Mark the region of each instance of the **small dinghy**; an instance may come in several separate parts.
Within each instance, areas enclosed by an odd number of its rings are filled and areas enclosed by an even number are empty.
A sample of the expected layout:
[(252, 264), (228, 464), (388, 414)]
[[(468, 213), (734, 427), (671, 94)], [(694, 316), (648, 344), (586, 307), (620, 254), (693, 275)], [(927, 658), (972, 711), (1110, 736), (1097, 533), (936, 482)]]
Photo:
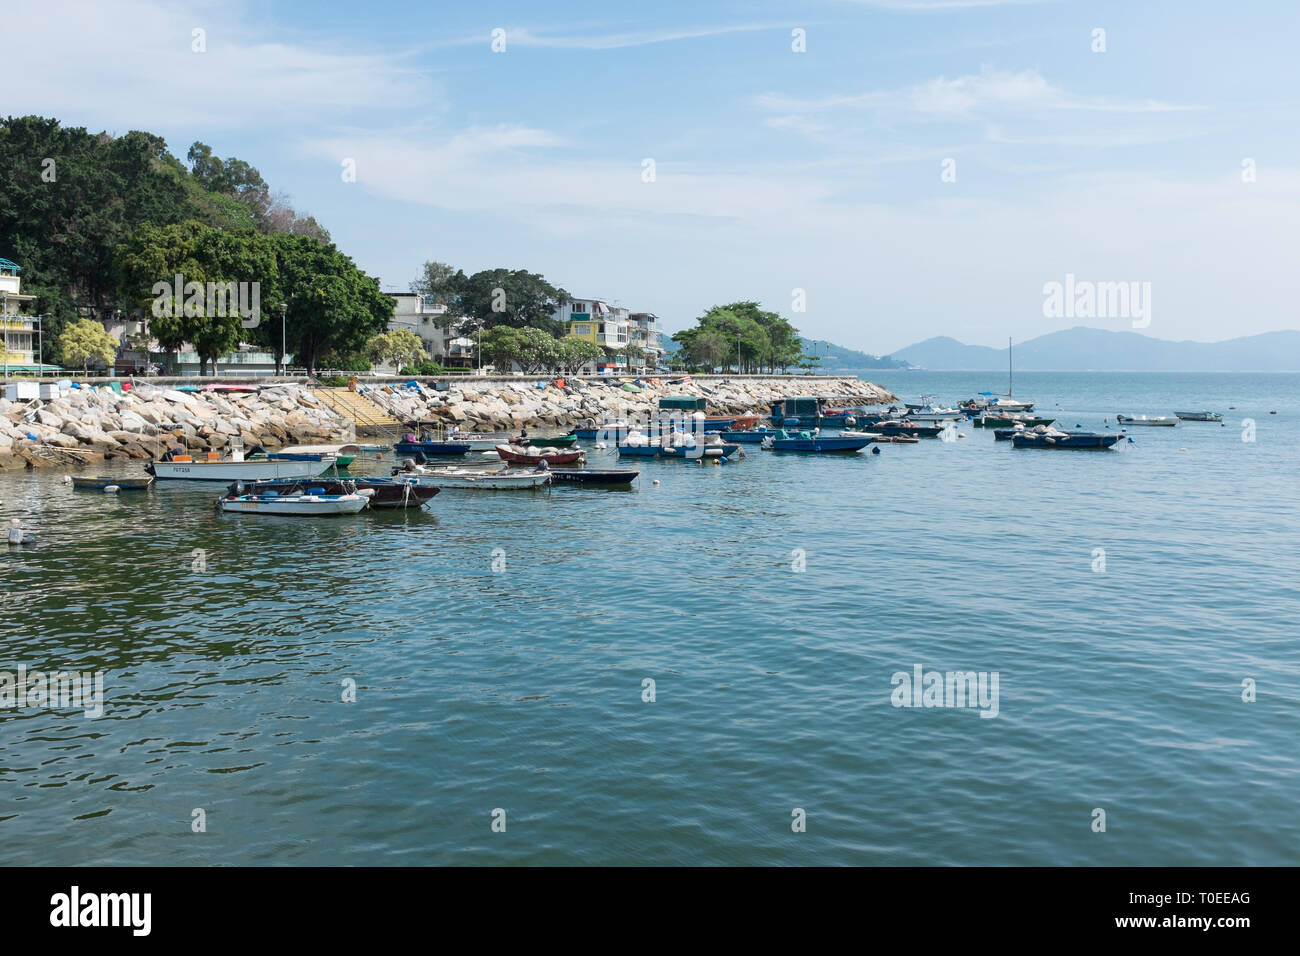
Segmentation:
[(525, 490), (539, 488), (550, 483), (552, 476), (544, 461), (538, 470), (510, 469), (488, 472), (471, 469), (462, 469), (454, 467), (427, 469), (414, 473), (400, 472), (393, 475), (396, 481), (409, 482), (419, 486), (446, 489), (489, 490)]
[(524, 448), (502, 444), (494, 447), (500, 459), (506, 462), (523, 465), (535, 465), (541, 460), (552, 466), (570, 464), (585, 460), (585, 451), (578, 449), (564, 451), (556, 447), (530, 446)]
[(154, 480), (153, 476), (137, 477), (73, 476), (72, 483), (74, 488), (81, 489), (103, 491), (106, 487), (116, 486), (120, 491), (141, 490), (147, 490), (152, 484)]
[(517, 438), (510, 438), (509, 443), (513, 445), (564, 448), (570, 448), (579, 440), (576, 433), (561, 436), (543, 437), (521, 435)]
[(822, 453), (856, 453), (874, 441), (874, 435), (841, 435), (829, 436), (807, 431), (791, 434), (780, 428), (761, 443), (761, 448), (783, 452)]
[(272, 491), (265, 491), (259, 494), (229, 495), (218, 499), (219, 508), (225, 512), (263, 514), (287, 516), (331, 516), (358, 513), (367, 506), (368, 496), (360, 494), (288, 494), (282, 495)]
[(1221, 413), (1209, 411), (1191, 412), (1181, 412), (1177, 411), (1173, 414), (1180, 420), (1187, 421), (1214, 422), (1222, 422), (1223, 417)]
[(1165, 416), (1128, 416), (1117, 414), (1116, 421), (1121, 424), (1132, 426), (1173, 427), (1177, 425), (1178, 418)]

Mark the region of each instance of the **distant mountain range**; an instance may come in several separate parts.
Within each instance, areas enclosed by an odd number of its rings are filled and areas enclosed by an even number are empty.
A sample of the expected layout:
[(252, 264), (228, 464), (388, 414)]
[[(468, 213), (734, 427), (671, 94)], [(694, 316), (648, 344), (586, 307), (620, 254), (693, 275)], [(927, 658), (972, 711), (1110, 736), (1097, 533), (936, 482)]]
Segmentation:
[(909, 363), (892, 358), (875, 355), (855, 350), (824, 341), (809, 340), (801, 337), (800, 341), (805, 354), (810, 355), (815, 354), (821, 358), (819, 368), (833, 370), (840, 369), (907, 368)]
[[(1132, 332), (1075, 327), (1013, 344), (1014, 369), (1046, 371), (1154, 371), (1171, 372), (1300, 371), (1300, 331), (1271, 332), (1212, 343), (1160, 340)], [(890, 358), (901, 364), (934, 370), (1006, 371), (1008, 364), (1007, 350), (964, 344), (950, 337), (934, 337), (895, 352)]]

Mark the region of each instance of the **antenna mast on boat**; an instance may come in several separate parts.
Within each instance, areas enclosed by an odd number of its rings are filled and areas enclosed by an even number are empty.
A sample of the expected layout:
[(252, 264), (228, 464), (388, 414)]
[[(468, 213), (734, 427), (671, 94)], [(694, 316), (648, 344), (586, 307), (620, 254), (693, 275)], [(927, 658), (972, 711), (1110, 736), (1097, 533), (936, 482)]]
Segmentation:
[(1013, 382), (1012, 363), (1012, 338), (1008, 337), (1008, 357), (1009, 369), (1008, 390), (1007, 397), (1012, 397), (1013, 393), (1012, 386)]

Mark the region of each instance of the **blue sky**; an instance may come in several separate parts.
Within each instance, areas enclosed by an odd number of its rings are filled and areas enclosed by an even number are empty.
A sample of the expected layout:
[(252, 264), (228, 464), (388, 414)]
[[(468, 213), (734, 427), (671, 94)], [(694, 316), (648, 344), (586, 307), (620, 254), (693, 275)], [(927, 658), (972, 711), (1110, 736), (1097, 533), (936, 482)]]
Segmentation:
[[(669, 330), (684, 327), (710, 305), (752, 297), (791, 319), (808, 336), (884, 354), (936, 333), (991, 346), (1077, 324), (1128, 330), (1128, 320), (1044, 318), (1043, 285), (1072, 273), (1082, 280), (1151, 282), (1150, 336), (1210, 341), (1300, 325), (1298, 106), (1300, 102), (1300, 4), (1293, 2), (1003, 2), (999, 0), (833, 0), (805, 3), (335, 3), (331, 2), (193, 3), (146, 0), (55, 0), (7, 5), (6, 32), (26, 39), (6, 48), (4, 113), (39, 113), (114, 134), (141, 127), (164, 135), (178, 156), (196, 139), (255, 164), (273, 186), (325, 223), (340, 246), (392, 290), (404, 290), (426, 258), (473, 270), (500, 266), (540, 272), (572, 292), (658, 313)], [(505, 52), (492, 52), (492, 30), (505, 30)], [(806, 52), (792, 51), (794, 29), (805, 30)], [(195, 28), (205, 30), (206, 51), (192, 51)], [(1105, 52), (1093, 52), (1095, 28), (1105, 29)], [(795, 289), (804, 289), (807, 311), (793, 312)], [(355, 183), (339, 175), (348, 158), (356, 162)], [(654, 182), (643, 181), (644, 160), (654, 160)], [(1255, 182), (1242, 181), (1247, 159), (1255, 163)]]

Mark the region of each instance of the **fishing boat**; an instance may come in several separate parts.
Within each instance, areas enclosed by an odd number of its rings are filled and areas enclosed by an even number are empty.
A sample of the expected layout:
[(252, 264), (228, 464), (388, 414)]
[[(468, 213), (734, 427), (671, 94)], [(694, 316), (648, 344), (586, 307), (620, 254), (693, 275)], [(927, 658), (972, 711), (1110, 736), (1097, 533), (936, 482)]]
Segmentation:
[(540, 461), (545, 461), (549, 466), (570, 464), (585, 460), (585, 451), (578, 449), (565, 451), (552, 447), (529, 446), (523, 451), (519, 446), (513, 447), (504, 444), (495, 446), (495, 451), (501, 460), (514, 464), (535, 465)]
[(658, 408), (660, 417), (669, 417), (678, 418), (686, 414), (694, 420), (701, 421), (705, 430), (720, 430), (733, 428), (737, 417), (710, 417), (707, 413), (707, 399), (701, 397), (685, 396), (664, 396), (659, 399)]
[[(281, 494), (328, 494), (335, 495), (370, 492), (369, 499), (371, 509), (391, 509), (418, 508), (438, 494), (439, 488), (420, 486), (383, 477), (359, 477), (355, 478), (314, 478), (292, 481), (266, 481), (252, 482), (245, 486), (246, 493), (259, 494), (271, 491)], [(231, 488), (231, 494), (243, 493)]]
[(147, 490), (152, 484), (154, 480), (153, 476), (141, 478), (135, 477), (73, 476), (72, 481), (74, 488), (103, 491), (105, 488), (114, 486), (123, 491), (134, 490)]
[(1122, 434), (1081, 431), (1063, 431), (1045, 426), (1017, 431), (1011, 436), (1014, 448), (1077, 449), (1108, 449), (1127, 437)]
[(145, 466), (147, 472), (160, 480), (186, 480), (232, 482), (238, 480), (288, 479), (313, 477), (334, 467), (334, 458), (328, 455), (308, 460), (271, 459), (265, 456), (259, 445), (245, 458), (242, 442), (236, 435), (231, 437), (229, 455), (223, 458), (212, 452), (206, 460), (196, 460), (188, 454), (174, 451)]
[(613, 485), (630, 484), (639, 476), (639, 471), (632, 469), (573, 469), (555, 468), (551, 470), (552, 480), (557, 483), (567, 483), (605, 485)]
[(816, 397), (803, 396), (789, 398), (770, 406), (769, 418), (775, 428), (820, 428), (823, 420), (822, 402)]
[(1128, 416), (1117, 414), (1116, 419), (1117, 423), (1132, 426), (1171, 427), (1176, 426), (1178, 419), (1173, 417), (1165, 416)]
[(361, 446), (354, 444), (337, 444), (333, 445), (307, 445), (289, 446), (267, 453), (267, 458), (277, 460), (318, 461), (332, 456), (336, 465), (341, 468), (347, 468), (362, 452)]
[(408, 482), (424, 487), (443, 489), (490, 490), (528, 490), (542, 487), (552, 481), (549, 469), (528, 470), (522, 469), (510, 469), (488, 472), (452, 467), (429, 469), (416, 473), (400, 473), (394, 476), (397, 481)]
[(1189, 421), (1212, 422), (1222, 422), (1223, 415), (1220, 413), (1208, 411), (1192, 412), (1179, 412), (1177, 410), (1174, 414), (1180, 420)]
[(828, 453), (855, 453), (873, 442), (875, 435), (849, 436), (840, 435), (830, 436), (804, 431), (792, 435), (783, 429), (778, 429), (774, 434), (763, 441), (761, 447), (781, 452)]
[(226, 496), (218, 499), (219, 508), (224, 512), (296, 516), (330, 516), (357, 513), (366, 507), (368, 498), (360, 494), (292, 494), (280, 495), (270, 490), (259, 494), (248, 494), (237, 496)]

